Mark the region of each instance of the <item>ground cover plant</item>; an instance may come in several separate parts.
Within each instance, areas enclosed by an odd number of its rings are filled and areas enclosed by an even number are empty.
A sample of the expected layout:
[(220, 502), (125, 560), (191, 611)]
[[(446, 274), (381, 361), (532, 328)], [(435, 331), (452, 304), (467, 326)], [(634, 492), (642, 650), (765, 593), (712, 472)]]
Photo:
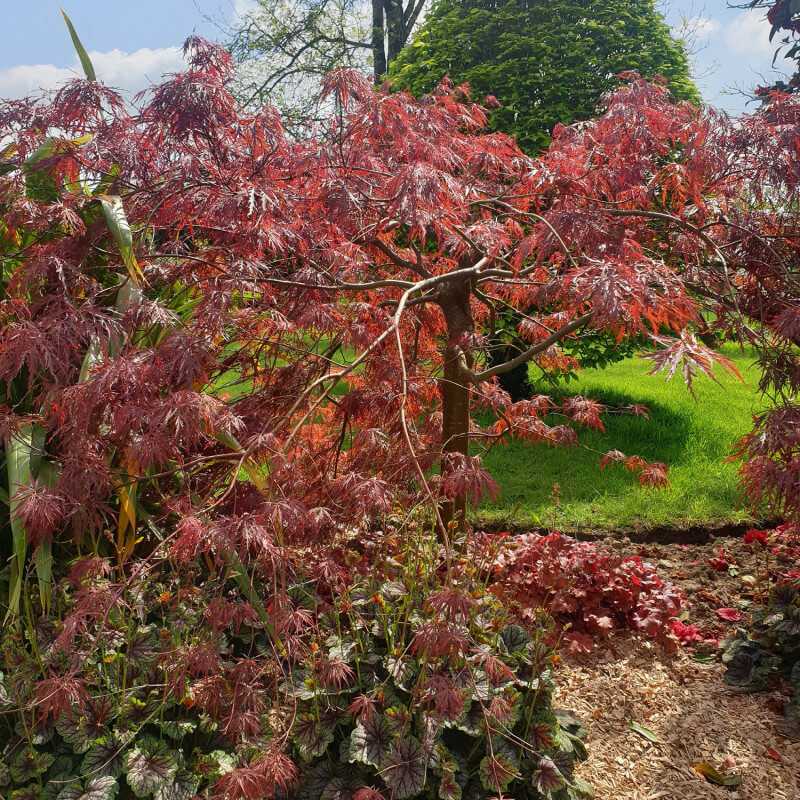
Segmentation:
[[(341, 767), (325, 775), (322, 795), (367, 798), (519, 796), (560, 800), (585, 793), (571, 770), (583, 753), (577, 723), (551, 706), (549, 666), (568, 612), (586, 629), (633, 623), (658, 636), (678, 605), (648, 567), (565, 544), (552, 563), (571, 582), (578, 564), (595, 564), (599, 576), (585, 607), (553, 608), (555, 628), (523, 582), (504, 584), (481, 554), (493, 543), (470, 533), (465, 512), (496, 487), (471, 445), (513, 438), (572, 447), (576, 429), (547, 421), (555, 401), (544, 396), (512, 403), (497, 377), (532, 359), (545, 371), (572, 363), (561, 342), (583, 331), (652, 339), (654, 365), (688, 380), (730, 362), (700, 342), (706, 312), (718, 330), (757, 349), (766, 407), (738, 448), (748, 496), (790, 514), (796, 510), (796, 275), (797, 103), (777, 94), (770, 108), (734, 126), (711, 111), (672, 102), (665, 88), (631, 75), (592, 124), (557, 131), (548, 154), (532, 160), (506, 135), (482, 133), (488, 117), (463, 88), (444, 83), (424, 99), (377, 90), (361, 75), (342, 70), (325, 81), (333, 113), (314, 140), (291, 140), (272, 108), (244, 114), (229, 93), (230, 54), (198, 37), (186, 42), (187, 70), (150, 89), (133, 108), (96, 80), (90, 59), (70, 26), (86, 76), (53, 95), (0, 105), (2, 296), (0, 300), (0, 431), (3, 441), (3, 684), (4, 782), (15, 800), (51, 793), (66, 798), (214, 796), (229, 799), (296, 796), (316, 759)], [(487, 359), (497, 311), (512, 305), (524, 314), (519, 330), (531, 346), (503, 363)], [(656, 489), (668, 483), (669, 464), (611, 450), (601, 461)], [(602, 409), (589, 399), (557, 398), (559, 411), (582, 428), (599, 428)], [(494, 413), (488, 425), (475, 420), (476, 408)]]
[[(728, 344), (718, 349), (735, 364), (743, 380), (717, 369), (716, 381), (698, 381), (693, 397), (678, 378), (666, 383), (661, 375), (649, 375), (650, 365), (645, 358), (631, 358), (600, 369), (579, 370), (575, 379), (559, 387), (560, 395), (579, 394), (605, 405), (610, 411), (602, 415), (604, 430), (582, 432), (579, 447), (567, 450), (517, 441), (489, 450), (484, 462), (501, 489), (497, 499), (487, 499), (475, 515), (478, 523), (521, 530), (533, 526), (567, 530), (597, 530), (683, 528), (695, 525), (720, 525), (744, 523), (763, 512), (753, 508), (742, 495), (736, 462), (727, 460), (739, 439), (751, 429), (753, 414), (762, 409), (755, 352)], [(598, 463), (606, 451), (639, 452), (650, 461), (669, 463), (669, 485), (660, 491), (655, 502), (652, 490), (639, 484), (636, 476), (618, 467), (599, 472)], [(648, 409), (646, 417), (623, 412), (634, 404)]]
[(723, 659), (727, 667), (726, 681), (739, 689), (747, 691), (763, 691), (773, 686), (782, 678), (788, 682), (792, 695), (784, 710), (785, 715), (784, 730), (788, 736), (800, 740), (800, 534), (796, 525), (789, 523), (770, 531), (751, 529), (744, 539), (756, 550), (763, 554), (764, 569), (767, 574), (765, 589), (766, 597), (762, 596), (753, 613), (750, 626), (739, 629), (725, 641)]

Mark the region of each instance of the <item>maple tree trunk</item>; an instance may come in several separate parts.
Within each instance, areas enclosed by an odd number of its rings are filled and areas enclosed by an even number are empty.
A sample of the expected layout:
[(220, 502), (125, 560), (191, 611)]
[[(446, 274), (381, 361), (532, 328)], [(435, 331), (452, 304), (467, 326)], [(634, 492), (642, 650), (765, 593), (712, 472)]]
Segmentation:
[(384, 38), (385, 40), (383, 0), (372, 0), (372, 27), (371, 44), (373, 56), (373, 63), (374, 79), (377, 84), (387, 72), (387, 63)]
[[(461, 359), (466, 359), (466, 365), (471, 368), (473, 364), (472, 356), (463, 350), (464, 336), (473, 333), (474, 325), (469, 304), (470, 286), (468, 281), (459, 281), (443, 289), (440, 304), (447, 323), (448, 338), (444, 356), (443, 377), (440, 381), (443, 419), (442, 426), (442, 475), (445, 471), (445, 457), (447, 453), (459, 453), (469, 456), (470, 403), (470, 386), (465, 382), (460, 364)], [(466, 521), (466, 499), (464, 495), (442, 504), (440, 511), (445, 526), (455, 519), (461, 527)]]

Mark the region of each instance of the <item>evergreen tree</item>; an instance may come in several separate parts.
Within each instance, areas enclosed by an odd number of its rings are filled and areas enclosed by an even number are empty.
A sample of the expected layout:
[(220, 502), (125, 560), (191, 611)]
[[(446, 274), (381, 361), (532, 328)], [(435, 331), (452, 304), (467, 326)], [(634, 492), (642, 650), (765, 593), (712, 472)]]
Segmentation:
[(675, 98), (699, 101), (699, 95), (690, 77), (688, 61), (683, 44), (672, 37), (669, 28), (652, 0), (437, 0), (415, 37), (392, 62), (389, 73), (395, 85), (419, 94), (429, 91), (446, 74), (457, 83), (468, 82), (476, 98), (494, 94), (502, 105), (492, 113), (492, 126), (515, 136), (524, 149), (535, 153), (547, 145), (554, 124), (591, 118), (602, 96), (618, 83), (617, 74), (634, 69), (646, 77), (665, 76)]

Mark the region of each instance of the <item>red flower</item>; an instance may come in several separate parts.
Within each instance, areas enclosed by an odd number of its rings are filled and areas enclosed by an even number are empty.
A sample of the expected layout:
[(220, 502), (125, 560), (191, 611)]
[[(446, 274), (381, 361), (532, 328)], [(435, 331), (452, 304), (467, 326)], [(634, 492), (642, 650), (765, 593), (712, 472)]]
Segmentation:
[(688, 623), (684, 623), (679, 620), (674, 620), (671, 624), (672, 631), (682, 644), (687, 645), (697, 642), (702, 641), (703, 637), (698, 626)]
[(727, 570), (730, 565), (729, 555), (725, 553), (724, 548), (720, 548), (718, 551), (716, 556), (709, 559), (708, 563), (715, 571), (722, 572)]

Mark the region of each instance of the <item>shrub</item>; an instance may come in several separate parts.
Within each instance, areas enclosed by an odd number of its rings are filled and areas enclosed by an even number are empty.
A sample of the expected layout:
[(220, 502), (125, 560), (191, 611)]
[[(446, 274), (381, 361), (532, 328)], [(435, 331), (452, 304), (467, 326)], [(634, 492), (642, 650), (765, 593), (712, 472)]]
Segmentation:
[(535, 618), (538, 609), (545, 609), (565, 631), (565, 639), (571, 649), (577, 652), (589, 651), (598, 637), (603, 638), (613, 631), (629, 629), (647, 635), (670, 647), (674, 644), (671, 621), (680, 613), (682, 599), (678, 590), (658, 576), (652, 566), (637, 556), (620, 556), (607, 548), (590, 542), (581, 542), (558, 533), (546, 535), (525, 535), (510, 543), (497, 559), (494, 591), (517, 608), (522, 619)]
[(579, 723), (570, 714), (553, 709), (551, 626), (544, 612), (529, 616), (522, 626), (487, 587), (495, 552), (488, 537), (465, 541), (448, 559), (433, 535), (403, 530), (343, 543), (339, 553), (353, 570), (326, 561), (326, 577), (297, 573), (270, 610), (275, 627), (272, 638), (246, 599), (232, 592), (214, 593), (220, 586), (207, 575), (201, 589), (193, 587), (196, 567), (178, 573), (167, 568), (117, 587), (107, 578), (107, 564), (95, 559), (79, 561), (54, 594), (62, 623), (42, 631), (38, 658), (11, 636), (4, 641), (4, 705), (19, 710), (3, 754), (9, 769), (0, 778), (15, 797), (110, 798), (124, 786), (137, 797), (165, 800), (203, 795), (228, 798), (289, 796), (311, 800), (344, 792), (350, 798), (433, 798), (484, 797), (508, 790), (517, 798), (578, 797), (588, 789), (573, 773), (574, 763), (585, 755)]

